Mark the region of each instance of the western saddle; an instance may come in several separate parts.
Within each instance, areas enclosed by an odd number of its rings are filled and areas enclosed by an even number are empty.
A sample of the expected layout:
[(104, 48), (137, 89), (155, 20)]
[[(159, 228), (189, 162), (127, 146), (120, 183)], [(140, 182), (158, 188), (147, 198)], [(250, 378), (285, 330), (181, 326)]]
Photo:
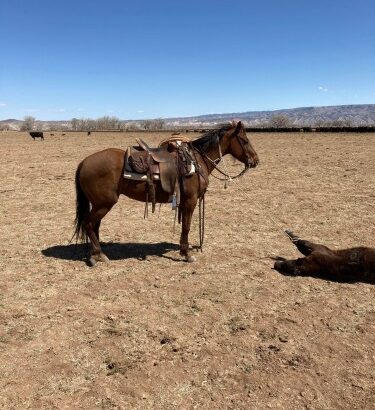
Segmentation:
[(173, 209), (177, 208), (179, 204), (180, 194), (180, 182), (182, 177), (188, 176), (194, 174), (196, 170), (196, 164), (190, 146), (190, 141), (181, 137), (176, 136), (161, 142), (157, 148), (149, 147), (147, 143), (140, 138), (136, 140), (138, 145), (127, 148), (125, 156), (124, 178), (142, 181), (146, 181), (146, 209), (149, 201), (152, 205), (152, 212), (154, 212), (156, 203), (155, 186), (156, 182), (160, 181), (162, 189), (169, 194)]

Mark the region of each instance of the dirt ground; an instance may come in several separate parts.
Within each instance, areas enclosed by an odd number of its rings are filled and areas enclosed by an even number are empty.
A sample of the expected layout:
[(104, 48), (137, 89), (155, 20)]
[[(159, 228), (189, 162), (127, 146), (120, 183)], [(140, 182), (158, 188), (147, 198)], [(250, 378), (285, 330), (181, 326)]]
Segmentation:
[[(331, 247), (374, 246), (375, 164), (375, 134), (249, 134), (262, 163), (224, 191), (222, 183), (212, 178), (206, 200), (206, 233), (204, 250), (193, 265), (183, 262), (178, 253), (179, 230), (173, 235), (173, 212), (168, 204), (147, 220), (143, 219), (144, 205), (123, 197), (102, 223), (101, 235), (110, 263), (90, 268), (85, 263), (86, 249), (84, 245), (68, 244), (73, 232), (75, 209), (74, 175), (78, 162), (89, 154), (108, 147), (124, 148), (135, 140), (137, 134), (127, 133), (74, 133), (47, 135), (45, 141), (34, 141), (25, 133), (0, 133), (0, 368), (0, 407), (7, 409), (375, 409), (375, 285), (363, 283), (339, 283), (316, 278), (283, 276), (272, 269), (274, 256), (295, 257), (299, 254), (281, 231), (289, 227), (304, 238), (322, 242)], [(197, 212), (190, 237), (193, 245), (198, 243)], [(146, 140), (155, 144), (167, 135), (144, 134)], [(238, 173), (241, 168), (229, 158), (226, 162), (232, 174)]]

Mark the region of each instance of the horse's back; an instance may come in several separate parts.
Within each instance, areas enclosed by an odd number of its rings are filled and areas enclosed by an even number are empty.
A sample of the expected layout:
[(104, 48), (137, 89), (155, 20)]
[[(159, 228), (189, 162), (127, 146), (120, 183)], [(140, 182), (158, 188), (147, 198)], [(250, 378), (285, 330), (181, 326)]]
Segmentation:
[(114, 148), (110, 148), (94, 153), (85, 158), (82, 162), (82, 168), (81, 172), (97, 173), (108, 172), (118, 168), (122, 169), (124, 164), (125, 151), (120, 149)]

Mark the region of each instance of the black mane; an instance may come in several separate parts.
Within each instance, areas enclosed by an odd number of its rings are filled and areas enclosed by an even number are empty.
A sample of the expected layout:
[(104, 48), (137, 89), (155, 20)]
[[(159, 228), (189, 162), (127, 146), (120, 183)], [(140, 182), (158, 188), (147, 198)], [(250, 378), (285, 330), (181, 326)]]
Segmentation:
[(218, 141), (218, 137), (220, 141), (221, 139), (229, 129), (233, 127), (233, 125), (231, 124), (224, 124), (226, 125), (222, 125), (215, 129), (209, 131), (205, 133), (199, 138), (193, 141), (192, 140), (192, 145), (200, 151), (202, 152), (206, 152), (210, 150)]

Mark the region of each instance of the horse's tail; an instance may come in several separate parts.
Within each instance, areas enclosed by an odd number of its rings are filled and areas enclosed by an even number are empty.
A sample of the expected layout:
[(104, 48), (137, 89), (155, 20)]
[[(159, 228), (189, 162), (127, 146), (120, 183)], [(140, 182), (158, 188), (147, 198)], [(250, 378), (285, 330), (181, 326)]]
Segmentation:
[(83, 161), (78, 165), (75, 176), (76, 198), (76, 216), (74, 224), (75, 224), (75, 229), (74, 234), (72, 240), (75, 236), (77, 240), (87, 241), (87, 234), (84, 223), (84, 219), (88, 214), (90, 210), (90, 203), (88, 199), (82, 189), (79, 179), (80, 173), (82, 167)]

